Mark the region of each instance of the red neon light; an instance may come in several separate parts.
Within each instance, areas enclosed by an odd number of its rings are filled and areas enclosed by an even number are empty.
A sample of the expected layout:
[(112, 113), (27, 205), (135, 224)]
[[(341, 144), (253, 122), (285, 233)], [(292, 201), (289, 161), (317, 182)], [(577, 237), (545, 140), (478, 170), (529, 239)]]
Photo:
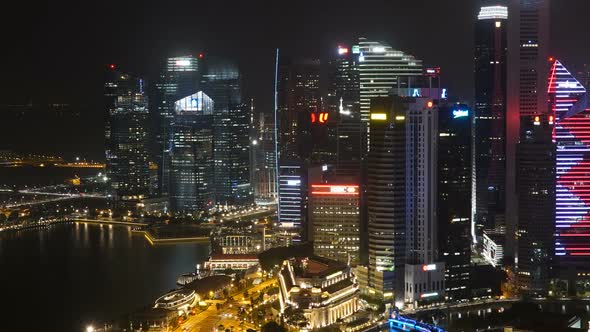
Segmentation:
[(555, 79), (556, 71), (557, 61), (555, 61), (552, 67), (551, 72), (548, 88), (548, 93), (551, 93), (551, 89), (553, 84), (553, 82)]
[(575, 256), (590, 256), (590, 253), (570, 253), (570, 255)]
[(324, 188), (341, 187), (349, 187), (358, 188), (358, 185), (350, 185), (344, 184), (341, 184), (337, 185), (312, 185), (312, 188)]
[(113, 64), (109, 64), (108, 68), (109, 66), (109, 69), (113, 70), (117, 67)]
[(198, 58), (202, 59), (204, 56), (204, 54), (203, 53), (199, 53), (198, 56)]
[(321, 195), (358, 195), (358, 185), (312, 185), (312, 190), (320, 190), (318, 191), (312, 191), (312, 194)]
[(314, 123), (316, 122), (316, 115), (315, 113), (311, 113), (311, 122)]
[(356, 196), (358, 195), (358, 192), (340, 192), (336, 193), (332, 192), (312, 192), (312, 194), (317, 195), (326, 195), (339, 196), (343, 195)]
[(320, 123), (324, 123), (328, 121), (328, 113), (320, 113), (319, 116), (319, 121)]

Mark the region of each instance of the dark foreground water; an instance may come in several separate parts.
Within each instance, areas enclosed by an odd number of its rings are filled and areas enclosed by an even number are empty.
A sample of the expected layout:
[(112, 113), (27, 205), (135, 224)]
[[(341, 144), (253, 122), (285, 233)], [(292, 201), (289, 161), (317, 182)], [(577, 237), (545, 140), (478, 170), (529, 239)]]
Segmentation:
[(204, 244), (179, 244), (152, 247), (140, 236), (131, 233), (129, 228), (124, 226), (93, 225), (79, 223), (56, 225), (46, 229), (24, 231), (0, 235), (0, 332), (9, 327), (9, 331), (80, 331), (90, 322), (114, 318), (151, 303), (160, 295), (175, 287), (176, 277), (182, 273), (192, 271), (195, 265), (206, 259), (209, 252), (209, 246)]

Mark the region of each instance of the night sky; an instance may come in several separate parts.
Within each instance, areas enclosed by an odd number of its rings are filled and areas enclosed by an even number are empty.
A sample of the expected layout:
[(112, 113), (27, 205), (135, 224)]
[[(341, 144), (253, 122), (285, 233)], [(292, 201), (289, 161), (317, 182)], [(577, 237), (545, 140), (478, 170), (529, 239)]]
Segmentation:
[[(273, 66), (274, 48), (278, 46), (283, 54), (295, 57), (304, 56), (325, 59), (338, 43), (345, 43), (361, 36), (387, 42), (393, 47), (414, 55), (428, 65), (442, 66), (443, 83), (455, 95), (470, 101), (473, 94), (473, 27), (477, 11), (477, 0), (412, 0), (352, 1), (348, 0), (282, 1), (66, 1), (51, 1), (43, 5), (18, 4), (0, 14), (3, 48), (0, 56), (4, 65), (0, 93), (0, 104), (49, 103), (65, 103), (80, 105), (84, 115), (78, 126), (88, 135), (77, 140), (76, 150), (88, 143), (87, 153), (100, 157), (102, 137), (102, 88), (104, 69), (108, 63), (115, 63), (121, 70), (155, 79), (162, 57), (201, 52), (234, 58), (239, 62), (243, 74), (245, 95), (254, 98), (260, 109), (270, 110), (272, 103)], [(551, 52), (571, 67), (590, 62), (590, 48), (585, 20), (581, 15), (590, 12), (590, 0), (553, 0)], [(17, 147), (3, 135), (0, 148)], [(10, 127), (27, 129), (29, 124), (16, 122)], [(13, 136), (13, 140), (28, 140), (33, 138)], [(35, 146), (28, 143), (27, 150)]]

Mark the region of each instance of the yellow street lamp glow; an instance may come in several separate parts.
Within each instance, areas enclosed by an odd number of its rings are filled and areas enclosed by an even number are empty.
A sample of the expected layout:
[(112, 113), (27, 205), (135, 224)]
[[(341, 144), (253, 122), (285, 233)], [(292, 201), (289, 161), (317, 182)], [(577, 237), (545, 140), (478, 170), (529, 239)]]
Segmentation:
[(371, 113), (371, 120), (378, 120), (382, 121), (383, 120), (387, 120), (387, 114), (385, 113)]
[(400, 121), (401, 121), (405, 120), (405, 116), (397, 116), (396, 115), (395, 120)]

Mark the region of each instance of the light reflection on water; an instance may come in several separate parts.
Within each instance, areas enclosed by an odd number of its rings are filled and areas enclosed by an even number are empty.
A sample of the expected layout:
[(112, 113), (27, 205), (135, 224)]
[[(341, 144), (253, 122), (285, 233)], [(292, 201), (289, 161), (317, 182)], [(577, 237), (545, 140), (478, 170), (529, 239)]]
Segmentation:
[[(159, 296), (175, 287), (176, 278), (180, 274), (192, 271), (197, 263), (202, 263), (209, 255), (209, 246), (205, 244), (182, 244), (159, 246), (150, 246), (143, 236), (135, 236), (129, 227), (75, 223), (50, 226), (46, 228), (21, 231), (13, 233), (0, 234), (0, 293), (13, 304), (3, 307), (0, 323), (17, 320), (27, 321), (32, 330), (65, 331), (81, 331), (80, 327), (89, 321), (112, 318), (150, 304)], [(31, 306), (30, 298), (37, 298), (38, 302), (47, 304), (31, 318), (23, 308)]]

